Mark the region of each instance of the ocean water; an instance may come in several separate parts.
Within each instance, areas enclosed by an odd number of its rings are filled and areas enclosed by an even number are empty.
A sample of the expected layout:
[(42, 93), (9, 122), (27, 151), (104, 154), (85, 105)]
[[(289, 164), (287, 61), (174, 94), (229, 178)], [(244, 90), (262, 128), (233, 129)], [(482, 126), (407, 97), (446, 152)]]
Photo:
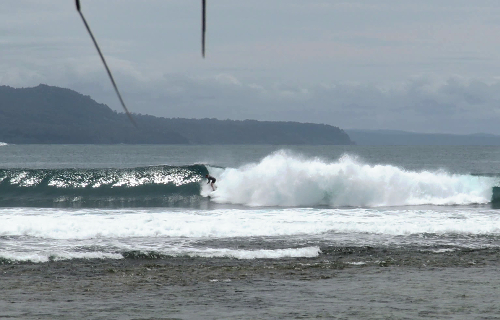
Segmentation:
[[(74, 314), (91, 318), (124, 319), (142, 316), (190, 319), (195, 318), (389, 318), (491, 318), (500, 314), (500, 303), (484, 297), (482, 293), (498, 291), (498, 280), (493, 280), (500, 264), (500, 219), (495, 190), (500, 184), (500, 147), (466, 146), (435, 147), (294, 146), (176, 146), (0, 145), (0, 263), (4, 269), (3, 281), (8, 293), (0, 303), (0, 315), (25, 318), (65, 318), (67, 314), (40, 310), (66, 307), (53, 303), (79, 291), (63, 279), (74, 277), (71, 283), (79, 283), (93, 274), (92, 267), (104, 270), (91, 286), (103, 296), (111, 286), (120, 286), (122, 293), (133, 285), (109, 278), (118, 274), (135, 279), (133, 287), (156, 292), (155, 297), (132, 310), (124, 309), (131, 295), (108, 294), (109, 303), (95, 310), (84, 304), (74, 307)], [(33, 298), (45, 292), (60, 292), (51, 301), (39, 297), (38, 303), (22, 312), (7, 300), (23, 302), (19, 291), (28, 290)], [(204, 176), (208, 173), (217, 178), (216, 190), (212, 191)], [(442, 291), (444, 302), (436, 307), (433, 290)], [(41, 287), (35, 291), (28, 283), (37, 278)], [(42, 279), (53, 276), (59, 288)], [(213, 292), (219, 294), (218, 299), (206, 300)], [(105, 311), (110, 305), (120, 305), (113, 311)], [(245, 288), (245, 293), (236, 294), (237, 288)], [(168, 308), (159, 302), (169, 300)], [(70, 300), (81, 301), (81, 295)], [(201, 307), (203, 300), (210, 308)], [(151, 286), (139, 286), (149, 281)]]

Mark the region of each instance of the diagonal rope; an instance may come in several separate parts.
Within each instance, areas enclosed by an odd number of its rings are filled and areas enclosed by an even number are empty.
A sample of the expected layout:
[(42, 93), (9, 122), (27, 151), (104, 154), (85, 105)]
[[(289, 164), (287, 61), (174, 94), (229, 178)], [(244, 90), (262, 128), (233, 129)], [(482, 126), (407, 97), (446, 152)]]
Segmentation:
[(113, 77), (111, 72), (99, 47), (95, 38), (92, 33), (88, 24), (81, 11), (80, 2), (79, 0), (75, 0), (76, 2), (77, 11), (78, 11), (89, 34), (95, 46), (104, 65), (110, 79), (117, 95), (120, 101), (122, 106), (126, 113), (129, 119), (136, 128), (138, 126), (137, 125), (132, 116), (128, 110), (124, 102), (116, 84)]
[(205, 56), (205, 46), (206, 22), (206, 0), (202, 0), (202, 53), (203, 59)]

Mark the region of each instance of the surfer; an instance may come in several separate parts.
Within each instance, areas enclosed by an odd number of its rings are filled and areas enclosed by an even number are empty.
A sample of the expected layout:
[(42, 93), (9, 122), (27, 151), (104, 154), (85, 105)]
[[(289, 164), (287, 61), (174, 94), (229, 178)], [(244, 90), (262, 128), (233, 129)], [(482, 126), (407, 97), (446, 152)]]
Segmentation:
[(208, 180), (207, 184), (209, 184), (209, 182), (211, 186), (213, 190), (214, 192), (215, 190), (215, 188), (214, 183), (216, 182), (216, 178), (213, 177), (208, 174), (207, 173), (206, 177)]

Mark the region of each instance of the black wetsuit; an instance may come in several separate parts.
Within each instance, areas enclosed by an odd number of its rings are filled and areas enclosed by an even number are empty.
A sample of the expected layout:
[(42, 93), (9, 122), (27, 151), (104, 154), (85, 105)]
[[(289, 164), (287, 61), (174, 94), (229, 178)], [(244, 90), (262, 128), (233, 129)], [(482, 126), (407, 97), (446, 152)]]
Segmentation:
[(207, 178), (209, 181), (209, 182), (214, 183), (216, 182), (216, 178), (213, 177), (209, 175)]

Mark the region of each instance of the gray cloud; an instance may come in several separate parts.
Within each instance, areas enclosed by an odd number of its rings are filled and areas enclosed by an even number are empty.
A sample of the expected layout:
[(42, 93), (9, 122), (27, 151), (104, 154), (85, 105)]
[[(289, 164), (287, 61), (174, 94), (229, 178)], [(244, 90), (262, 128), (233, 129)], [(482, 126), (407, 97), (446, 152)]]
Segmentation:
[[(333, 124), (342, 128), (393, 129), (428, 132), (466, 133), (481, 132), (500, 133), (497, 123), (500, 121), (500, 80), (489, 83), (478, 80), (453, 77), (445, 79), (440, 79), (433, 76), (424, 76), (414, 77), (397, 85), (382, 88), (376, 85), (349, 83), (337, 83), (308, 86), (295, 86), (287, 84), (275, 84), (267, 85), (244, 82), (229, 74), (221, 74), (210, 77), (188, 77), (177, 74), (166, 75), (160, 80), (145, 84), (127, 82), (126, 96), (130, 109), (136, 112), (168, 117), (244, 119), (298, 121)], [(89, 84), (76, 83), (72, 86), (83, 92), (95, 92), (94, 97), (101, 102), (108, 103), (118, 109), (117, 103), (112, 91), (104, 87), (96, 88)]]
[[(500, 45), (495, 40), (500, 30), (500, 3), (486, 0), (471, 1), (457, 0), (405, 2), (395, 0), (367, 1), (346, 1), (258, 0), (249, 2), (224, 0), (210, 2), (208, 10), (208, 53), (205, 61), (200, 58), (200, 5), (198, 1), (168, 0), (135, 1), (129, 0), (82, 1), (83, 10), (98, 40), (131, 111), (169, 117), (277, 120), (306, 121), (332, 124), (345, 128), (396, 129), (426, 132), (445, 132), (460, 133), (481, 132), (498, 133), (500, 86), (496, 71), (500, 58)], [(18, 87), (34, 86), (42, 83), (71, 88), (121, 110), (105, 72), (75, 9), (73, 1), (59, 0), (5, 0), (0, 11), (0, 50), (0, 84)]]

